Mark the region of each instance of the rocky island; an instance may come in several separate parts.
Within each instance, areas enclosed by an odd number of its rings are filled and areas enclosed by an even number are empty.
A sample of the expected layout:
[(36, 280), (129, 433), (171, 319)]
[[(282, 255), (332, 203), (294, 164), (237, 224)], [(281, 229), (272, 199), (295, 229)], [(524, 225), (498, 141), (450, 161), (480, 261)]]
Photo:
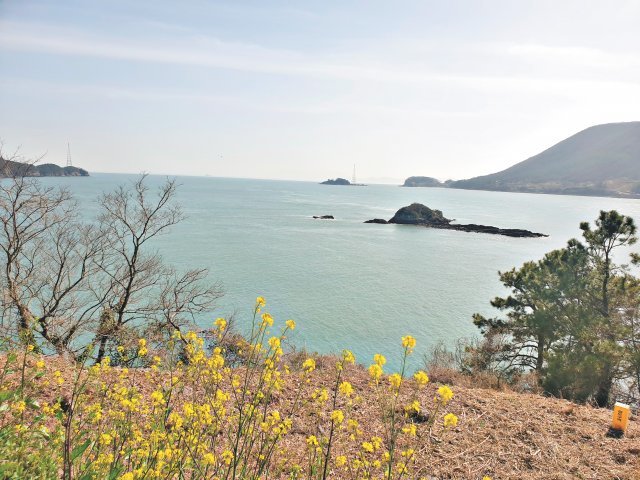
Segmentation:
[(365, 223), (392, 224), (401, 224), (416, 225), (434, 228), (463, 231), (468, 232), (495, 234), (513, 237), (529, 238), (542, 237), (547, 237), (547, 235), (522, 229), (504, 229), (492, 226), (473, 224), (451, 224), (454, 220), (444, 217), (442, 211), (433, 209), (418, 203), (414, 203), (409, 206), (403, 207), (397, 211), (395, 215), (388, 221), (381, 219), (375, 219), (366, 221)]
[(351, 185), (351, 183), (349, 180), (342, 178), (337, 178), (335, 179), (329, 179), (320, 183), (323, 185)]

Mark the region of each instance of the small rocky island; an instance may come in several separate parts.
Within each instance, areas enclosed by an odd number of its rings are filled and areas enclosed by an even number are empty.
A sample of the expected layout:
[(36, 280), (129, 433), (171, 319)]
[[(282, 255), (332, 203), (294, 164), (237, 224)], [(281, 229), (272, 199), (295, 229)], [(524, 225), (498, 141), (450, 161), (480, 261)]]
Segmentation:
[(339, 178), (333, 179), (329, 179), (320, 183), (323, 185), (351, 185), (350, 181), (346, 179), (338, 177)]
[(548, 235), (537, 233), (522, 229), (504, 229), (492, 226), (472, 224), (452, 224), (453, 220), (446, 218), (440, 210), (431, 209), (424, 205), (417, 203), (413, 203), (412, 205), (399, 209), (393, 217), (388, 221), (381, 219), (375, 219), (366, 221), (365, 223), (392, 224), (402, 224), (417, 225), (434, 228), (463, 231), (468, 232), (494, 234), (524, 238), (547, 237)]

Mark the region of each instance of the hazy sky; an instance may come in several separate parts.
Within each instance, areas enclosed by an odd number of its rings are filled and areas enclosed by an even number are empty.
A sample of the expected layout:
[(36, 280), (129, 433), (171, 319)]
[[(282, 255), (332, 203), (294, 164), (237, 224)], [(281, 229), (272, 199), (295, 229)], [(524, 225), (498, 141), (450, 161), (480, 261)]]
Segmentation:
[(311, 180), (340, 176), (350, 178), (354, 162), (361, 181), (396, 182), (412, 174), (459, 179), (501, 170), (590, 125), (640, 119), (640, 0), (422, 1), (215, 1), (115, 0), (94, 1), (0, 0), (0, 134), (6, 152), (21, 146), (21, 153), (31, 158), (47, 152), (43, 161), (65, 164), (67, 140), (71, 145), (73, 163), (96, 172), (135, 172)]

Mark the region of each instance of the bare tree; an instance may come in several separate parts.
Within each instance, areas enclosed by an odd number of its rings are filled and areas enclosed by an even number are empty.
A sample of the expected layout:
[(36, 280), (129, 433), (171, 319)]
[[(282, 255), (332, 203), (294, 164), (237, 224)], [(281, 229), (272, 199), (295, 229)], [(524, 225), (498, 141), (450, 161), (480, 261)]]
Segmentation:
[(110, 344), (125, 333), (130, 325), (139, 328), (144, 321), (148, 330), (158, 333), (181, 329), (195, 314), (208, 310), (222, 293), (218, 285), (207, 286), (203, 284), (207, 274), (207, 269), (193, 270), (179, 275), (174, 268), (167, 267), (157, 252), (149, 251), (148, 244), (152, 239), (164, 233), (171, 227), (184, 219), (182, 209), (173, 201), (177, 186), (175, 180), (168, 180), (152, 195), (146, 182), (147, 178), (144, 174), (129, 190), (121, 186), (115, 192), (103, 195), (101, 199), (102, 212), (98, 218), (102, 235), (111, 239), (108, 255), (109, 260), (100, 264), (107, 284), (100, 289), (106, 293), (103, 303), (104, 307), (97, 333), (98, 350), (96, 360), (101, 362)]
[(0, 183), (0, 250), (3, 256), (2, 275), (2, 326), (27, 341), (33, 341), (34, 334), (38, 334), (61, 354), (65, 350), (81, 325), (77, 322), (71, 324), (65, 320), (76, 316), (80, 307), (79, 297), (86, 288), (89, 275), (96, 271), (90, 265), (99, 248), (99, 242), (94, 241), (94, 228), (89, 225), (81, 225), (78, 221), (77, 207), (68, 190), (44, 187), (34, 178), (16, 176)]
[(122, 186), (100, 198), (100, 213), (95, 223), (80, 221), (78, 206), (67, 189), (44, 187), (37, 179), (24, 176), (25, 168), (15, 168), (11, 177), (0, 182), (0, 252), (2, 256), (0, 283), (2, 294), (0, 325), (4, 336), (31, 343), (42, 342), (46, 348), (76, 357), (79, 351), (92, 344), (97, 347), (96, 361), (102, 360), (109, 350), (125, 339), (147, 334), (160, 338), (192, 323), (196, 315), (211, 309), (222, 293), (219, 284), (208, 284), (206, 268), (181, 273), (166, 264), (149, 243), (185, 217), (175, 201), (176, 182), (168, 179), (154, 195), (149, 189), (147, 176), (142, 175), (132, 186)]

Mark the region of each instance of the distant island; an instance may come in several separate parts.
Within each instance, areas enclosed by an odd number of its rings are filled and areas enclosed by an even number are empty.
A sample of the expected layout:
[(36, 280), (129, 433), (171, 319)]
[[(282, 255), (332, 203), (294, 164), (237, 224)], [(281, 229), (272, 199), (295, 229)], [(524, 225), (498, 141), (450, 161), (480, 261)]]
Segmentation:
[(325, 181), (321, 182), (321, 184), (326, 185), (351, 185), (350, 181), (346, 179), (338, 177), (339, 178), (333, 179), (329, 179)]
[(414, 203), (409, 206), (400, 208), (389, 221), (382, 219), (375, 219), (369, 220), (363, 223), (390, 224), (402, 224), (423, 226), (433, 228), (463, 231), (468, 232), (504, 235), (504, 236), (525, 238), (544, 237), (549, 236), (544, 234), (522, 229), (505, 229), (492, 226), (473, 224), (451, 224), (454, 220), (446, 218), (440, 210), (432, 209), (420, 203)]
[(492, 174), (464, 180), (440, 182), (436, 179), (429, 177), (408, 177), (403, 186), (410, 187), (443, 187), (463, 189), (517, 192), (640, 198), (640, 121), (604, 124), (590, 127), (560, 142), (544, 151), (505, 170)]
[(437, 179), (432, 177), (420, 176), (412, 176), (407, 178), (402, 186), (405, 187), (444, 187), (445, 185)]
[(353, 183), (346, 179), (338, 177), (339, 178), (333, 179), (329, 179), (320, 183), (323, 185), (332, 185), (353, 186), (367, 186), (367, 185), (359, 183)]
[(89, 172), (81, 168), (70, 166), (63, 167), (50, 163), (38, 165), (8, 160), (0, 157), (0, 178), (20, 176), (29, 177), (50, 177), (83, 176), (89, 176)]

